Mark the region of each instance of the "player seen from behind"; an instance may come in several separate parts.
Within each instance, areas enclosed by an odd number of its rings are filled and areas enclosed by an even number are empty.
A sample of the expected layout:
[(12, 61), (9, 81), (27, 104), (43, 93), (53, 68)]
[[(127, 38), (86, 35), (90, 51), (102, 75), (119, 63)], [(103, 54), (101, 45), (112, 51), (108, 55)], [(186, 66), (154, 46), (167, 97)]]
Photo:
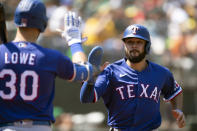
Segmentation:
[(39, 0), (21, 0), (16, 9), (15, 14), (14, 21), (17, 27), (16, 37), (13, 41), (6, 43), (0, 44), (0, 104), (0, 131), (52, 131), (51, 125), (55, 120), (53, 114), (53, 103), (55, 87), (55, 78), (59, 77), (66, 80), (75, 81), (85, 81), (92, 77), (94, 71), (91, 64), (88, 63), (81, 44), (82, 41), (80, 28), (81, 22), (80, 18), (75, 13), (71, 12), (65, 15), (65, 28), (61, 35), (66, 39), (71, 49), (73, 63), (68, 57), (57, 51), (52, 49), (48, 49), (36, 44), (36, 41), (38, 37), (45, 29), (47, 25), (46, 9), (44, 4)]

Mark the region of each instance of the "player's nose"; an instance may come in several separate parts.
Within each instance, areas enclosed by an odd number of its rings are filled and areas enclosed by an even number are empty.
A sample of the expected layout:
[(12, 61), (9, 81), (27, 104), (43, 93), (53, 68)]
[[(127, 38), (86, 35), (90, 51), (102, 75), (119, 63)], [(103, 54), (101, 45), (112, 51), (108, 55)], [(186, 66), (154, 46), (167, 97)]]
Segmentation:
[(132, 46), (130, 47), (135, 49), (138, 48), (138, 43), (137, 42), (133, 42), (130, 46)]

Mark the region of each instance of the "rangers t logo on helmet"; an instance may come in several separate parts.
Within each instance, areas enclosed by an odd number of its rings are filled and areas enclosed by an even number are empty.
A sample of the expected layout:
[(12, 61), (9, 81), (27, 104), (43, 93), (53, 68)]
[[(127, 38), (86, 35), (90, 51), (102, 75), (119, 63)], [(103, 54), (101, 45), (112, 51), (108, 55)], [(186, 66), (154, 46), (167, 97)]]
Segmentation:
[(143, 26), (138, 24), (134, 24), (129, 26), (125, 29), (122, 40), (125, 41), (125, 39), (130, 38), (137, 38), (142, 39), (146, 41), (147, 41), (146, 48), (146, 53), (149, 53), (151, 44), (151, 41), (149, 32), (146, 27)]
[(133, 34), (136, 34), (136, 31), (140, 29), (136, 26), (130, 26), (130, 27), (133, 32)]

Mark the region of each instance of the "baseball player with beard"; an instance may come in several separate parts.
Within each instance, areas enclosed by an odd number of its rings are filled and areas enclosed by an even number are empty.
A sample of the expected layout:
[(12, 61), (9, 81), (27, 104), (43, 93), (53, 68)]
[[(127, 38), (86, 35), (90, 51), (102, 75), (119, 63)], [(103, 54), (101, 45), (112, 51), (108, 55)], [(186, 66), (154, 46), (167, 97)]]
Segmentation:
[[(63, 32), (62, 30), (62, 36), (66, 39), (67, 43), (70, 47), (72, 54), (72, 61), (66, 56), (56, 50), (45, 48), (35, 43), (40, 33), (44, 32), (47, 24), (46, 9), (44, 4), (39, 0), (21, 0), (16, 9), (15, 14), (14, 21), (17, 27), (16, 37), (13, 41), (6, 43), (0, 44), (0, 117), (0, 131), (52, 131), (51, 125), (55, 120), (53, 114), (53, 103), (55, 87), (55, 78), (57, 77), (71, 81), (85, 81), (91, 79), (94, 73), (93, 67), (88, 61), (81, 45), (82, 41), (80, 28), (81, 20), (75, 13), (71, 12), (65, 15), (65, 27)], [(95, 47), (91, 53), (94, 56), (100, 55), (102, 49)]]
[[(124, 43), (125, 51), (125, 58), (108, 65), (98, 76), (95, 83), (93, 79), (83, 83), (80, 94), (80, 99), (82, 103), (93, 103), (97, 101), (102, 97), (108, 113), (108, 124), (110, 127), (110, 131), (150, 131), (157, 130), (161, 124), (160, 105), (160, 96), (163, 96), (163, 100), (171, 103), (172, 107), (172, 114), (176, 119), (177, 124), (179, 128), (183, 128), (185, 125), (185, 118), (183, 112), (181, 111), (182, 105), (182, 89), (177, 83), (174, 78), (172, 73), (167, 68), (147, 60), (145, 56), (149, 53), (150, 49), (151, 43), (149, 32), (144, 26), (138, 24), (134, 24), (127, 27), (125, 31), (122, 39)], [(94, 63), (94, 61), (89, 61), (90, 63)]]

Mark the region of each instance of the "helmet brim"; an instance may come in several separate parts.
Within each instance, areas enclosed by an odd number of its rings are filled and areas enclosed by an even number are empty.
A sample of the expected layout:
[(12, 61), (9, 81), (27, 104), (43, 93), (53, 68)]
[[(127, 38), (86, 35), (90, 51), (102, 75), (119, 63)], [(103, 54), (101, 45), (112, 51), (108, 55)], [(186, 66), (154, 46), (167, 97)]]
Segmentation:
[(125, 39), (132, 38), (138, 38), (149, 42), (149, 40), (139, 35), (136, 35), (130, 34), (126, 36), (121, 39), (125, 42)]

